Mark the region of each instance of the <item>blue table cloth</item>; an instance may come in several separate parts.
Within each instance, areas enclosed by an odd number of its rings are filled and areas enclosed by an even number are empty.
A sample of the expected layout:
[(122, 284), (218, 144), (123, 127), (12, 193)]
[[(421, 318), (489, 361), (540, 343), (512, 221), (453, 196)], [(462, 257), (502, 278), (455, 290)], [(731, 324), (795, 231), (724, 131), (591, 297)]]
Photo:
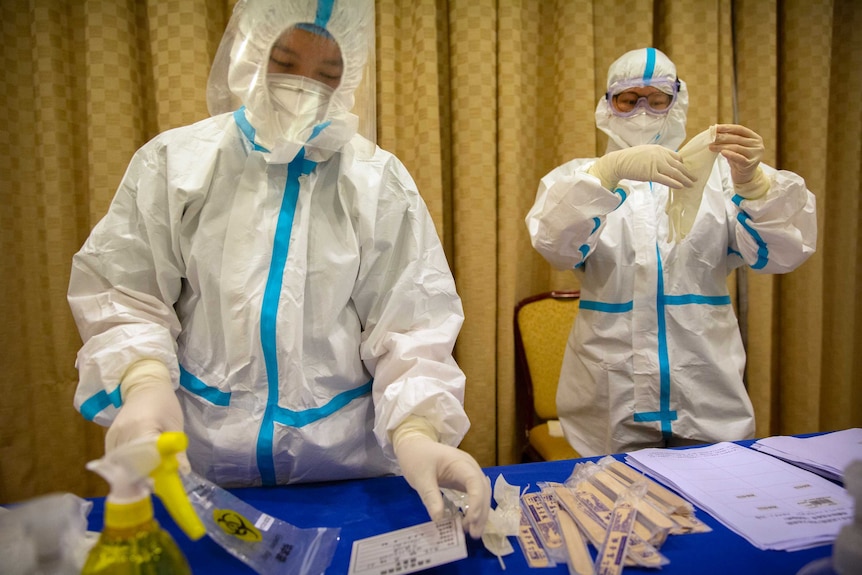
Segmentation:
[[(232, 493), (256, 508), (298, 527), (341, 527), (340, 540), (327, 574), (347, 574), (353, 541), (426, 522), (429, 518), (419, 498), (402, 477), (383, 477), (370, 479), (271, 487), (231, 489)], [(697, 509), (697, 517), (713, 528), (709, 533), (670, 536), (660, 550), (671, 562), (660, 570), (626, 567), (624, 573), (696, 574), (701, 575), (794, 574), (809, 562), (831, 555), (832, 545), (792, 552), (760, 550), (722, 525), (701, 509)], [(186, 555), (194, 572), (200, 574), (255, 574), (252, 570), (207, 537), (195, 542), (190, 541), (174, 524), (160, 503), (156, 500), (156, 519), (171, 533)], [(567, 566), (561, 564), (554, 568), (529, 569), (515, 538), (509, 538), (516, 552), (504, 557), (506, 571), (502, 570), (496, 557), (485, 550), (481, 542), (472, 540), (467, 536), (468, 558), (435, 568), (426, 572), (469, 575), (531, 573), (535, 575), (568, 574)], [(538, 491), (537, 483), (544, 481), (563, 482), (568, 478), (577, 462), (598, 459), (589, 459), (534, 463), (484, 468), (492, 484), (501, 473), (510, 484)], [(102, 526), (103, 499), (96, 499), (89, 517), (90, 529), (100, 531)]]

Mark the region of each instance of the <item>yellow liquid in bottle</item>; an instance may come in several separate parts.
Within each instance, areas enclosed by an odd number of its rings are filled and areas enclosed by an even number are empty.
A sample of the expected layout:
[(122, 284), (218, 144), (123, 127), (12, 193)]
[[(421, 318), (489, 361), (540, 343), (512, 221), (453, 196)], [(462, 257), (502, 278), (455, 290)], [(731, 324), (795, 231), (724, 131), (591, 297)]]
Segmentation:
[(129, 528), (105, 528), (96, 544), (91, 551), (83, 568), (81, 575), (190, 575), (191, 571), (186, 559), (171, 537), (156, 521), (152, 519), (138, 526)]

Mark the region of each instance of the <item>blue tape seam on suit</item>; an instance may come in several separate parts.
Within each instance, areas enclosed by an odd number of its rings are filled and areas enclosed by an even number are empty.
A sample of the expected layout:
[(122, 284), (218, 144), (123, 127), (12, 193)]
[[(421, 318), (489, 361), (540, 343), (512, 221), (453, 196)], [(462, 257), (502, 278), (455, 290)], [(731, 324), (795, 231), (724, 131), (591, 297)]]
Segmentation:
[[(289, 244), (300, 187), (299, 178), (312, 172), (317, 164), (305, 159), (304, 147), (288, 165), (284, 194), (276, 226), (270, 269), (264, 293), (261, 311), (260, 334), (268, 385), (267, 402), (258, 436), (256, 448), (258, 467), (263, 485), (276, 485), (276, 479), (273, 448), (274, 427), (276, 423), (287, 425), (302, 426), (328, 416), (345, 406), (354, 399), (370, 392), (371, 382), (337, 395), (324, 406), (298, 412), (278, 407), (278, 364), (276, 339), (277, 325), (277, 315), (285, 267), (289, 251)], [(247, 138), (253, 139), (253, 130), (239, 111), (235, 115), (238, 119), (238, 124)], [(315, 127), (309, 141), (315, 138), (330, 123), (326, 122)]]
[(180, 386), (193, 394), (203, 398), (214, 405), (226, 407), (230, 404), (231, 393), (222, 391), (206, 384), (180, 366)]
[(276, 320), (286, 262), (288, 255), (289, 243), (299, 191), (299, 177), (311, 172), (317, 164), (304, 160), (304, 147), (287, 166), (287, 176), (284, 193), (275, 231), (270, 267), (263, 298), (260, 323), (260, 334), (268, 385), (267, 402), (257, 441), (257, 461), (263, 485), (275, 485), (275, 478), (273, 447), (274, 420), (278, 399), (278, 364), (276, 338), (277, 324)]
[[(204, 383), (180, 366), (180, 385), (188, 391), (205, 399), (214, 405), (225, 406), (229, 405), (231, 394), (217, 389)], [(111, 393), (102, 390), (92, 396), (82, 404), (80, 410), (85, 419), (92, 421), (98, 413), (110, 405), (120, 409), (122, 402), (119, 384)]]
[(110, 405), (119, 408), (122, 404), (120, 393), (120, 385), (118, 384), (110, 393), (105, 390), (101, 390), (83, 402), (80, 407), (80, 411), (83, 417), (89, 421), (93, 421), (97, 414)]
[(314, 23), (315, 25), (325, 29), (327, 26), (332, 13), (334, 0), (322, 0), (318, 5)]
[(654, 48), (650, 47), (651, 48), (647, 48), (647, 59), (644, 73), (643, 78), (645, 80), (650, 80), (654, 73), (654, 69), (656, 61), (656, 53)]
[[(666, 306), (689, 305), (731, 305), (731, 299), (729, 295), (721, 296), (709, 296), (697, 294), (669, 295), (664, 293), (662, 261), (656, 245), (658, 264), (658, 279), (656, 308), (658, 327), (660, 383), (659, 411), (651, 412), (639, 412), (634, 414), (634, 421), (641, 422), (652, 422), (657, 421), (661, 423), (663, 435), (667, 438), (672, 436), (671, 422), (677, 419), (677, 412), (670, 410), (670, 379), (667, 334), (667, 329), (665, 321), (665, 310)], [(582, 299), (579, 303), (580, 309), (596, 311), (604, 313), (626, 313), (633, 310), (633, 301), (618, 303), (609, 303)]]
[[(737, 220), (755, 241), (758, 246), (758, 260), (750, 267), (756, 270), (762, 269), (767, 265), (768, 261), (769, 251), (766, 243), (759, 234), (750, 224), (751, 219), (749, 215), (741, 210), (737, 215)], [(737, 198), (744, 199), (737, 195), (732, 199), (738, 206)]]

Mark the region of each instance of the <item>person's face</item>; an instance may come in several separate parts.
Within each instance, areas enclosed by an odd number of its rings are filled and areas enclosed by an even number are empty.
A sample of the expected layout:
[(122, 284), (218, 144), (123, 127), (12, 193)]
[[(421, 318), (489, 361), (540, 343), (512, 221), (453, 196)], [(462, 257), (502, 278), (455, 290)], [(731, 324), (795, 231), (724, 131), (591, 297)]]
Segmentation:
[(338, 87), (342, 77), (344, 66), (339, 47), (333, 39), (297, 27), (293, 27), (281, 34), (272, 49), (267, 68), (268, 73), (292, 74), (307, 77), (327, 85), (334, 89)]

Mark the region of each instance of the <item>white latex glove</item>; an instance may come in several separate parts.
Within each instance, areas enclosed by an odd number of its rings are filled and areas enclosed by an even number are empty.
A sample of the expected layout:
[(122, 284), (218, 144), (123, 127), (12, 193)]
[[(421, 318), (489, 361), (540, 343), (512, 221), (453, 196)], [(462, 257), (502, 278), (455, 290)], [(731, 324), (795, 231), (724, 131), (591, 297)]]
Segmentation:
[(692, 138), (679, 152), (687, 168), (695, 177), (695, 183), (680, 189), (669, 189), (666, 211), (668, 218), (668, 242), (678, 242), (684, 239), (691, 230), (702, 200), (703, 190), (714, 165), (717, 154), (709, 149), (709, 144), (714, 140), (716, 132), (715, 125)]
[(467, 504), (462, 525), (472, 538), (478, 539), (482, 536), (490, 510), (490, 482), (474, 458), (460, 449), (439, 443), (436, 431), (423, 417), (409, 417), (391, 434), (396, 457), (408, 484), (418, 493), (432, 520), (442, 519), (444, 512), (444, 504), (441, 487), (467, 492)]
[(678, 153), (660, 145), (651, 144), (636, 146), (612, 152), (600, 158), (588, 169), (589, 173), (599, 178), (605, 188), (613, 190), (619, 181), (625, 179), (641, 181), (651, 181), (666, 185), (671, 188), (680, 188), (691, 185), (696, 180), (686, 167)]
[[(123, 403), (108, 431), (105, 440), (106, 453), (117, 447), (137, 439), (147, 437), (157, 437), (164, 431), (183, 431), (184, 421), (182, 410), (172, 385), (169, 370), (161, 361), (150, 359), (143, 359), (132, 364), (126, 371), (121, 381), (120, 390)], [(182, 452), (177, 455), (180, 471), (187, 472), (191, 469), (186, 454)]]
[(762, 138), (755, 132), (741, 125), (729, 124), (721, 124), (716, 126), (716, 139), (710, 146), (710, 150), (719, 153), (727, 159), (731, 170), (731, 175), (736, 193), (747, 199), (755, 199), (765, 194), (769, 188), (769, 183), (759, 166), (765, 149)]

